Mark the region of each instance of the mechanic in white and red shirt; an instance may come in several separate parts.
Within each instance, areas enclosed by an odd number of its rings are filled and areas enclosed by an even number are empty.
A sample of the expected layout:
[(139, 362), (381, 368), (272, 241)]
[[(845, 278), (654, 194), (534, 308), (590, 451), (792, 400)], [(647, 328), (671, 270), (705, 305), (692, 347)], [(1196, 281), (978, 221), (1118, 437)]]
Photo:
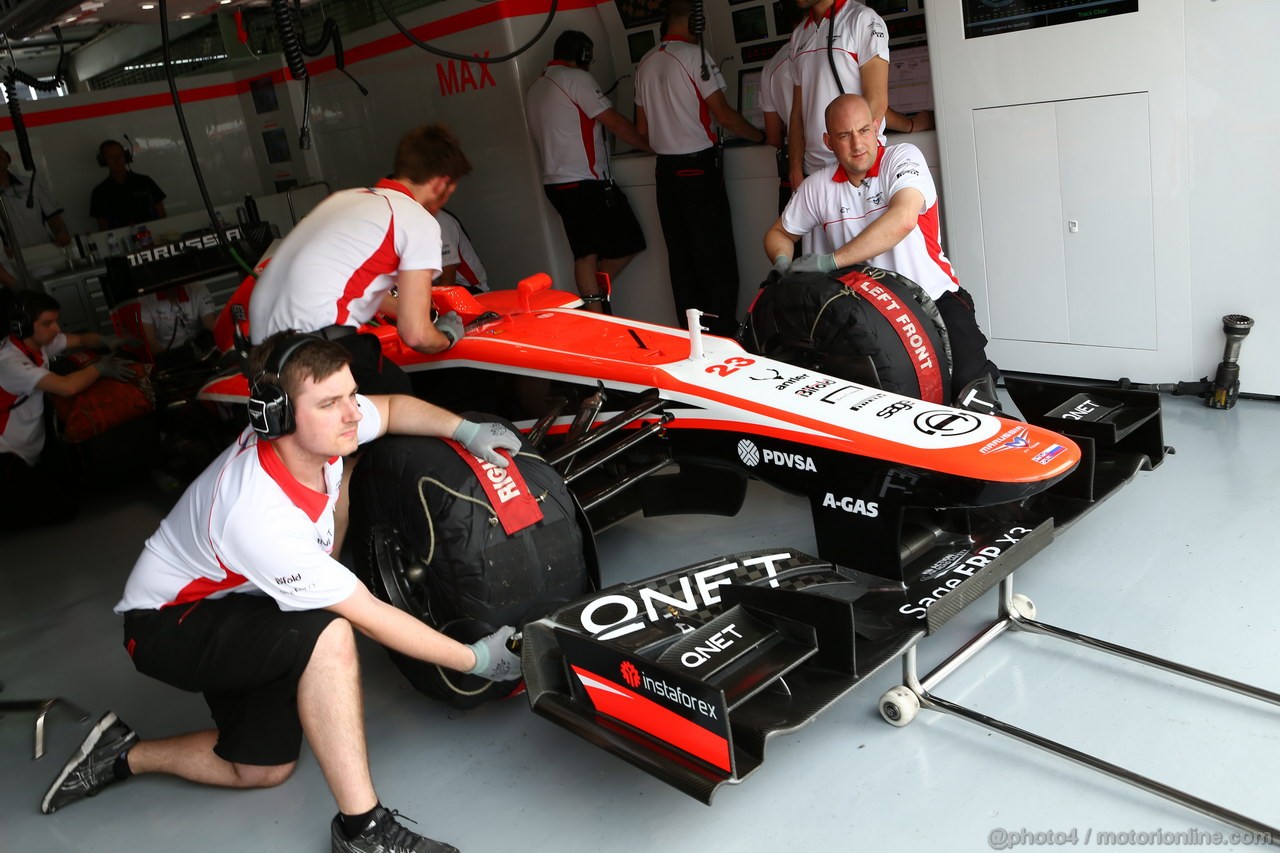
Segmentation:
[(486, 273), (466, 230), (459, 219), (448, 210), (440, 209), (434, 213), (441, 230), (442, 271), (433, 282), (435, 286), (463, 285), (474, 294), (490, 291)]
[(479, 459), (505, 468), (520, 439), (503, 425), (472, 422), (408, 395), (358, 395), (346, 349), (316, 336), (281, 332), (253, 350), (248, 368), (253, 378), (250, 427), (195, 480), (144, 546), (115, 611), (123, 615), (125, 647), (138, 671), (183, 690), (204, 693), (215, 728), (158, 740), (142, 740), (111, 712), (102, 718), (50, 787), (41, 807), (48, 814), (134, 774), (162, 773), (209, 785), (244, 789), (280, 785), (294, 772), (304, 735), (338, 804), (329, 830), (334, 853), (377, 850), (452, 851), (456, 848), (410, 833), (378, 800), (367, 761), (355, 629), (401, 654), (494, 681), (519, 677), (520, 659), (506, 645), (513, 631), (506, 626), (470, 645), (457, 642), (404, 611), (378, 600), (332, 554), (334, 514), (346, 454), (386, 432), (452, 438)]
[(431, 287), (434, 276), (442, 270), (440, 227), (432, 215), (448, 201), (459, 180), (472, 169), (453, 134), (439, 124), (415, 128), (403, 137), (397, 147), (392, 178), (381, 181), (374, 187), (346, 190), (326, 198), (285, 237), (254, 287), (249, 302), (249, 336), (255, 344), (278, 332), (290, 329), (316, 333), (338, 342), (353, 353), (352, 371), (361, 389), (372, 392), (409, 393), (408, 377), (382, 355), (376, 336), (355, 335), (357, 329), (379, 312), (396, 317), (399, 335), (408, 346), (427, 353), (445, 350), (463, 336), (462, 322), (453, 311), (433, 323), (431, 317)]
[(731, 335), (737, 332), (738, 271), (719, 138), (712, 119), (733, 135), (751, 142), (764, 142), (765, 135), (729, 105), (724, 95), (725, 81), (718, 67), (694, 39), (690, 30), (690, 0), (673, 0), (668, 5), (660, 44), (648, 52), (636, 67), (635, 82), (636, 125), (657, 154), (655, 177), (658, 210), (668, 253), (669, 271), (679, 324), (687, 325), (686, 310), (696, 308), (713, 315), (706, 324), (715, 334)]
[(809, 10), (806, 18), (792, 33), (790, 41), (795, 87), (789, 132), (790, 173), (793, 187), (797, 187), (805, 176), (835, 162), (830, 150), (823, 144), (824, 112), (828, 104), (841, 94), (862, 94), (869, 103), (878, 133), (888, 107), (889, 48), (887, 27), (879, 14), (856, 0), (796, 0), (798, 7)]
[(47, 439), (44, 418), (46, 393), (70, 397), (87, 389), (105, 375), (116, 379), (131, 379), (134, 375), (125, 362), (111, 355), (65, 376), (50, 372), (49, 361), (68, 349), (108, 347), (114, 349), (127, 342), (125, 338), (94, 333), (78, 334), (63, 333), (59, 325), (60, 304), (41, 291), (19, 291), (10, 312), (8, 335), (0, 344), (0, 530), (17, 530), (74, 517), (78, 501), (65, 451), (56, 440)]
[[(879, 128), (867, 101), (859, 95), (844, 95), (827, 106), (825, 141), (837, 162), (807, 177), (796, 191), (783, 214), (765, 235), (765, 249), (778, 271), (830, 273), (860, 262), (896, 272), (919, 285), (937, 306), (950, 337), (952, 356), (952, 386), (958, 392), (978, 378), (996, 379), (999, 373), (984, 351), (987, 340), (977, 325), (972, 298), (962, 287), (942, 248), (936, 188), (919, 148), (907, 143), (885, 147), (879, 143)], [(792, 260), (795, 239), (812, 231), (815, 253)]]
[(625, 196), (612, 180), (604, 134), (605, 129), (631, 147), (646, 151), (650, 150), (632, 122), (615, 110), (588, 70), (593, 60), (593, 41), (584, 33), (568, 29), (555, 40), (552, 60), (525, 96), (527, 121), (540, 153), (544, 192), (562, 220), (573, 257), (575, 283), (589, 310), (604, 311), (603, 294), (596, 273), (616, 277), (646, 245), (644, 235)]

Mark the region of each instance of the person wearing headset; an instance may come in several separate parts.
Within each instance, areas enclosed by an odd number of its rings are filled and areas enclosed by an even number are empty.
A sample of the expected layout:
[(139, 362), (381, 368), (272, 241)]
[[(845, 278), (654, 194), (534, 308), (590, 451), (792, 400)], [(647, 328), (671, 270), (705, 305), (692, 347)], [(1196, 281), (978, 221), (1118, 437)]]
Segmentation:
[(0, 530), (17, 530), (73, 518), (78, 505), (76, 491), (68, 480), (72, 472), (59, 442), (46, 438), (44, 395), (72, 396), (85, 390), (104, 376), (124, 380), (132, 379), (133, 373), (125, 362), (111, 355), (65, 376), (50, 372), (49, 361), (66, 350), (81, 347), (115, 349), (129, 341), (121, 337), (93, 333), (79, 334), (63, 333), (58, 322), (60, 306), (56, 300), (40, 291), (21, 291), (9, 310), (8, 335), (0, 344)]
[(91, 195), (89, 216), (96, 218), (99, 230), (125, 227), (163, 218), (167, 215), (163, 201), (167, 196), (156, 182), (148, 176), (131, 171), (132, 153), (114, 139), (107, 139), (98, 146), (97, 164), (108, 169), (108, 177), (94, 187)]
[[(999, 373), (984, 351), (987, 340), (977, 324), (972, 297), (960, 285), (953, 267), (942, 251), (937, 190), (920, 149), (908, 142), (885, 147), (879, 142), (879, 123), (867, 101), (859, 95), (842, 95), (826, 107), (824, 140), (837, 162), (807, 177), (795, 192), (785, 211), (765, 235), (764, 247), (777, 272), (819, 272), (828, 274), (856, 263), (865, 263), (898, 273), (919, 285), (935, 303), (948, 332), (952, 356), (952, 387), (961, 391), (976, 380), (991, 379), (990, 394)], [(795, 239), (812, 232), (816, 252), (792, 260)]]
[(149, 351), (154, 356), (178, 349), (195, 340), (204, 333), (211, 333), (217, 320), (217, 310), (205, 285), (199, 282), (167, 287), (143, 295), (139, 300), (139, 316), (142, 335)]
[(441, 229), (433, 215), (447, 203), (461, 178), (472, 169), (455, 136), (443, 125), (426, 125), (411, 130), (397, 143), (392, 176), (371, 187), (337, 191), (319, 204), (280, 243), (249, 297), (249, 336), (254, 345), (287, 328), (311, 332), (337, 342), (353, 354), (352, 371), (360, 388), (368, 393), (409, 393), (412, 388), (405, 373), (383, 356), (377, 336), (355, 333), (378, 312), (396, 319), (399, 336), (408, 347), (427, 354), (446, 350), (464, 336), (463, 324), (455, 311), (432, 321), (432, 279), (443, 269)]
[(520, 659), (508, 646), (514, 629), (506, 626), (470, 645), (452, 640), (411, 615), (379, 600), (330, 554), (335, 532), (333, 508), (342, 478), (343, 456), (387, 432), (454, 439), (482, 461), (504, 468), (521, 445), (518, 437), (500, 424), (470, 422), (414, 397), (359, 395), (346, 350), (317, 336), (286, 331), (274, 335), (250, 353), (250, 426), (190, 486), (145, 545), (115, 609), (123, 617), (126, 649), (137, 671), (181, 689), (203, 693), (217, 728), (154, 740), (142, 740), (111, 711), (104, 715), (52, 783), (40, 807), (49, 814), (135, 774), (162, 773), (204, 784), (235, 788), (271, 787), (283, 783), (293, 772), (305, 736), (338, 805), (329, 825), (333, 853), (456, 850), (407, 830), (381, 803), (371, 778), (366, 747), (355, 630), (405, 655), (498, 682), (520, 677)]
[(661, 43), (644, 55), (635, 71), (636, 125), (657, 154), (655, 172), (657, 206), (668, 253), (670, 280), (680, 326), (687, 325), (686, 309), (697, 308), (709, 314), (707, 325), (715, 334), (732, 335), (737, 331), (738, 269), (718, 136), (711, 119), (733, 134), (751, 142), (764, 142), (765, 135), (729, 105), (724, 95), (725, 81), (720, 71), (695, 41), (689, 25), (693, 4), (687, 0), (672, 0), (667, 7)]
[(588, 71), (593, 60), (593, 42), (585, 33), (567, 29), (554, 42), (553, 59), (529, 89), (525, 100), (528, 124), (540, 153), (544, 192), (561, 218), (574, 259), (574, 281), (589, 310), (604, 312), (603, 296), (596, 274), (601, 271), (611, 278), (621, 273), (634, 256), (646, 248), (644, 235), (625, 196), (610, 178), (609, 159), (604, 137), (605, 129), (626, 144), (646, 152), (650, 149), (633, 123), (615, 109)]

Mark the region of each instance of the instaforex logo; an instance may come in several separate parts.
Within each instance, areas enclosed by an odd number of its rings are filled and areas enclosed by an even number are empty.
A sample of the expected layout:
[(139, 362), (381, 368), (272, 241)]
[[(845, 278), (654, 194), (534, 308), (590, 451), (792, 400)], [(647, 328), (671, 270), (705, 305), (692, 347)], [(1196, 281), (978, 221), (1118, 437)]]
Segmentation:
[(625, 683), (630, 687), (634, 689), (639, 686), (641, 679), (640, 673), (634, 665), (629, 661), (623, 661), (620, 667), (621, 675)]
[(638, 687), (665, 700), (671, 704), (688, 709), (710, 719), (718, 719), (717, 708), (706, 701), (693, 696), (684, 691), (681, 687), (667, 684), (664, 680), (654, 678), (637, 670), (630, 662), (624, 661), (621, 667), (623, 678), (633, 689)]

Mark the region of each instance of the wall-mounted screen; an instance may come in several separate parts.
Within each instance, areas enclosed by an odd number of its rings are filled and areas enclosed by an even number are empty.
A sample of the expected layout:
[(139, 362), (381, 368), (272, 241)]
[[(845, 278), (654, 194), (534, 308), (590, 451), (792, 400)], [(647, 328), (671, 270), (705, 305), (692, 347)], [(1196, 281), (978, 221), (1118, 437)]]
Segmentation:
[(655, 32), (651, 29), (632, 33), (628, 35), (628, 47), (630, 60), (633, 65), (638, 64), (645, 54), (656, 45)]
[(981, 37), (1016, 31), (1101, 18), (1138, 11), (1138, 0), (963, 0), (965, 38)]
[(252, 99), (257, 114), (275, 111), (278, 107), (278, 98), (274, 83), (268, 75), (251, 81), (249, 85)]
[(735, 42), (739, 44), (770, 37), (765, 6), (756, 6), (733, 11), (732, 16)]
[(263, 140), (269, 164), (288, 162), (292, 159), (288, 139), (283, 128), (275, 128), (262, 131)]
[(626, 29), (658, 22), (663, 19), (665, 12), (665, 0), (615, 0), (620, 16)]

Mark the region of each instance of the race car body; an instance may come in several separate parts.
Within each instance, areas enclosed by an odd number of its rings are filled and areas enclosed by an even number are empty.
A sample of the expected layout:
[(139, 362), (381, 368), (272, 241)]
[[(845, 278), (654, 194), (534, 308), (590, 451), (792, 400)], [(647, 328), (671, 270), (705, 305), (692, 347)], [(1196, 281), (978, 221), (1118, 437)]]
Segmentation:
[[(533, 423), (543, 412), (534, 410), (522, 425), (541, 434), (563, 434), (570, 445), (557, 456), (585, 509), (595, 511), (641, 479), (644, 511), (651, 514), (697, 510), (731, 514), (739, 508), (748, 476), (809, 499), (822, 559), (904, 583), (915, 551), (934, 545), (943, 534), (935, 520), (916, 523), (919, 510), (1006, 505), (1038, 496), (1065, 480), (1084, 458), (1092, 478), (1093, 452), (1034, 418), (1024, 422), (924, 402), (746, 352), (735, 340), (576, 310), (577, 298), (551, 288), (547, 276), (537, 276), (512, 289), (473, 296), (461, 288), (438, 288), (434, 298), (440, 310), (456, 310), (469, 325), (467, 336), (446, 352), (426, 356), (405, 346), (391, 324), (365, 328), (380, 338), (384, 354), (417, 379), (427, 379), (425, 396), (450, 406), (432, 393), (432, 381), (450, 371), (526, 377), (559, 392), (572, 388), (596, 409)], [(244, 378), (234, 372), (211, 382), (200, 393), (205, 400), (241, 402), (247, 397)], [(621, 450), (586, 459), (607, 436), (633, 442), (624, 449), (632, 468), (618, 473)], [(1092, 417), (1103, 421), (1133, 407), (1111, 402), (1088, 409)], [(624, 413), (602, 427), (595, 423), (605, 400), (608, 412)], [(1146, 431), (1144, 445), (1148, 459), (1160, 438)], [(612, 459), (612, 475), (601, 476), (600, 456)], [(1060, 402), (1073, 400), (1079, 389), (1063, 388)]]
[[(608, 509), (639, 493), (646, 514), (738, 511), (750, 477), (807, 498), (813, 517), (818, 557), (787, 548), (709, 558), (691, 566), (590, 594), (524, 626), (523, 662), (529, 698), (534, 711), (707, 803), (721, 784), (739, 782), (759, 766), (769, 737), (798, 728), (1003, 579), (1052, 540), (1055, 533), (1164, 455), (1157, 396), (1007, 378), (1007, 386), (1026, 421), (930, 403), (747, 352), (734, 340), (577, 310), (578, 301), (540, 275), (511, 290), (473, 296), (458, 287), (434, 293), (438, 310), (457, 310), (469, 327), (466, 336), (443, 354), (423, 355), (405, 346), (391, 325), (366, 327), (425, 397), (455, 408), (443, 377), (461, 372), (467, 390), (494, 376), (507, 380), (493, 405), (532, 396), (533, 408), (511, 418), (564, 477), (595, 528), (619, 516)], [(241, 403), (247, 395), (244, 377), (231, 373), (205, 386), (203, 399)], [(531, 383), (537, 394), (521, 394), (520, 381)]]

